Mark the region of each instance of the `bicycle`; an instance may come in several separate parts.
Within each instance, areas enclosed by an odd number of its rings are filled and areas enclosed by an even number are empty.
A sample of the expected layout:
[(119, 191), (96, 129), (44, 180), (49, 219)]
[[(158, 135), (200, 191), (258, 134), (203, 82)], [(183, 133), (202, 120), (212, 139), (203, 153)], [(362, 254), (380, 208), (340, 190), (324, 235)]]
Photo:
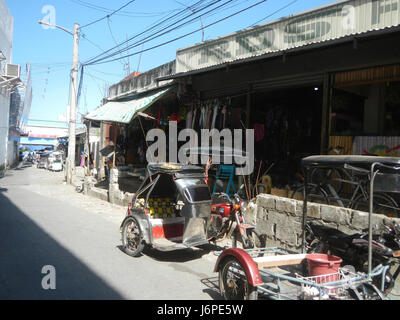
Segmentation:
[[(312, 202), (331, 205), (335, 202), (338, 206), (355, 210), (369, 212), (369, 200), (370, 196), (368, 178), (370, 173), (369, 170), (344, 164), (343, 168), (314, 168), (310, 174), (310, 182), (307, 184), (309, 201)], [(374, 192), (373, 213), (383, 214), (389, 217), (400, 217), (400, 209), (398, 203), (388, 193)], [(354, 188), (350, 198), (344, 198), (339, 196), (344, 184), (349, 184)], [(295, 189), (289, 197), (297, 199), (299, 194), (304, 196), (305, 192), (304, 184)], [(353, 172), (350, 175), (349, 171)]]

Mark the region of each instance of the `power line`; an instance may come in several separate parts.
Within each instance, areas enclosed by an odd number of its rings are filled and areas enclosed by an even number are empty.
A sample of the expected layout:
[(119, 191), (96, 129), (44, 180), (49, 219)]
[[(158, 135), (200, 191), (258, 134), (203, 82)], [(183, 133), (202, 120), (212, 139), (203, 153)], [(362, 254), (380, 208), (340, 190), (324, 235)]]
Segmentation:
[[(168, 13), (179, 10), (180, 9), (173, 9), (169, 11), (159, 12), (138, 12), (120, 11), (120, 12), (115, 14), (115, 15), (131, 17), (153, 17), (162, 15), (166, 13)], [(112, 12), (113, 10), (87, 2), (78, 0), (68, 0), (76, 4), (81, 6), (99, 11), (106, 13)]]
[(295, 3), (299, 1), (297, 0), (295, 0), (282, 7), (274, 12), (261, 19), (249, 26), (250, 27), (252, 27), (260, 23), (260, 22), (265, 20), (279, 12), (285, 9)]
[[(135, 38), (147, 33), (152, 30), (158, 26), (161, 26), (166, 22), (173, 19), (174, 18), (178, 17), (186, 11), (189, 9), (187, 7), (179, 12), (169, 17), (168, 18), (169, 15), (166, 17), (161, 21), (157, 21), (148, 27), (148, 28), (141, 32), (124, 41), (118, 45), (111, 48), (105, 51), (104, 53), (107, 53), (121, 46)], [(196, 3), (189, 7), (190, 8), (196, 7), (200, 4), (206, 0), (200, 0), (196, 2)], [(100, 57), (102, 55), (100, 54), (96, 56), (87, 61), (89, 62), (92, 61)]]
[(110, 17), (121, 10), (126, 7), (133, 2), (137, 0), (132, 0), (130, 1), (118, 9), (107, 15), (101, 18), (96, 20), (81, 27), (79, 28), (81, 29), (94, 24), (103, 20)]
[[(111, 29), (110, 22), (110, 18), (107, 18), (107, 23), (109, 31), (113, 40), (116, 45), (118, 45), (118, 43), (115, 38)], [(126, 64), (124, 63), (122, 63), (125, 68)], [(127, 62), (129, 65), (129, 59), (128, 57), (128, 62)]]
[[(89, 39), (87, 37), (85, 34), (81, 33), (82, 38), (84, 39), (94, 46), (98, 49), (103, 53), (105, 53), (104, 50), (105, 49), (103, 49), (98, 45)], [(120, 63), (123, 65), (124, 65), (121, 61)]]
[[(94, 63), (105, 59), (110, 58), (121, 53), (155, 39), (169, 33), (186, 25), (196, 20), (200, 17), (220, 8), (235, 0), (229, 0), (215, 8), (211, 9), (204, 13), (178, 25), (172, 28), (171, 27), (180, 22), (198, 13), (198, 12), (208, 8), (216, 4), (222, 0), (216, 0), (202, 8), (197, 11), (195, 11), (183, 18), (166, 27), (165, 28), (155, 32), (146, 38), (139, 40), (125, 48), (119, 50), (115, 52), (103, 57), (96, 60), (89, 60), (88, 64), (93, 62)], [(131, 40), (137, 36), (130, 38)], [(203, 28), (199, 29), (203, 31)], [(169, 30), (165, 30), (169, 28)]]
[[(165, 45), (176, 41), (202, 30), (202, 28), (193, 31), (160, 44), (135, 53), (118, 58), (104, 61), (103, 59), (100, 59), (94, 62), (89, 63), (88, 65), (102, 64), (111, 62), (126, 58), (143, 52), (149, 51), (154, 49)], [(265, 2), (269, 0), (263, 0), (234, 13), (216, 21), (205, 26), (204, 25), (204, 29), (205, 29), (214, 25), (230, 18), (236, 15), (248, 10)]]

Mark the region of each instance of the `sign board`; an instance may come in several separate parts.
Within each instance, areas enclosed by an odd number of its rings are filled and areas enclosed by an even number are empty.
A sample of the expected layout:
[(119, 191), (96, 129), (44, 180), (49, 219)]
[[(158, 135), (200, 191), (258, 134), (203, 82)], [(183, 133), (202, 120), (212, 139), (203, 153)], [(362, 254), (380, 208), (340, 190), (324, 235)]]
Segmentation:
[(350, 1), (341, 1), (309, 11), (252, 28), (244, 30), (200, 44), (178, 50), (176, 59), (177, 63), (176, 68), (177, 73), (185, 72), (213, 66), (224, 63), (274, 52), (282, 51), (315, 43), (323, 42), (348, 36), (399, 25), (400, 17), (399, 0), (354, 0)]

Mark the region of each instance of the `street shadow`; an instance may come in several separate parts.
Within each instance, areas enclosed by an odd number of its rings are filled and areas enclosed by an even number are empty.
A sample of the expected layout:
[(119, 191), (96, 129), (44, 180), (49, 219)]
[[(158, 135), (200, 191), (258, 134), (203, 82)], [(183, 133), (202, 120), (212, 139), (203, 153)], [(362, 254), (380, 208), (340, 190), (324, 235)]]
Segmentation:
[(16, 170), (18, 171), (23, 170), (27, 168), (29, 168), (33, 166), (33, 163), (23, 163), (21, 164), (11, 170)]
[(6, 192), (9, 190), (6, 188), (0, 187), (0, 192)]
[(190, 261), (200, 259), (204, 255), (208, 254), (210, 251), (206, 249), (198, 248), (190, 248), (171, 251), (162, 251), (146, 246), (143, 252), (145, 255), (157, 261), (168, 262), (184, 263)]
[(201, 282), (204, 286), (208, 287), (202, 291), (207, 294), (214, 300), (223, 300), (223, 298), (220, 293), (218, 280), (218, 276), (215, 277), (207, 278), (201, 280)]
[[(194, 260), (200, 259), (211, 252), (223, 251), (222, 247), (209, 243), (211, 244), (207, 244), (191, 248), (184, 249), (180, 249), (169, 251), (164, 251), (153, 248), (147, 245), (144, 248), (141, 254), (136, 257), (131, 258), (139, 258), (144, 255), (145, 255), (154, 260), (162, 262), (168, 262), (183, 263)], [(116, 247), (122, 252), (126, 254), (123, 250), (122, 244)]]
[[(68, 250), (51, 237), (47, 232), (40, 227), (6, 197), (2, 191), (0, 193), (0, 299), (5, 300), (108, 300), (124, 299), (124, 298)], [(44, 289), (42, 283), (50, 283), (44, 278), (49, 275), (44, 266), (53, 266), (55, 270), (55, 289)]]

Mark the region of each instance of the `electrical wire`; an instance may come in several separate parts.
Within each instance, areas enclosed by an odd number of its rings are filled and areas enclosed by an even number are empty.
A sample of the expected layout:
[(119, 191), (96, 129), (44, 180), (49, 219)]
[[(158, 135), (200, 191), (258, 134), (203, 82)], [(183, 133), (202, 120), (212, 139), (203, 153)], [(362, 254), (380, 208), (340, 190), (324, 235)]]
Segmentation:
[(297, 0), (295, 0), (291, 2), (270, 14), (254, 23), (248, 27), (252, 27), (267, 19), (283, 10), (287, 8), (293, 4), (299, 1)]
[(130, 1), (118, 9), (103, 17), (85, 25), (79, 28), (81, 29), (87, 27), (103, 20), (110, 17), (118, 12), (132, 3), (137, 0), (132, 0)]
[[(216, 0), (202, 8), (197, 11), (195, 11), (178, 21), (177, 21), (165, 28), (161, 30), (155, 32), (146, 38), (139, 40), (128, 46), (110, 54), (107, 56), (103, 56), (101, 59), (107, 59), (133, 48), (141, 45), (162, 36), (167, 34), (182, 27), (195, 21), (200, 18), (200, 17), (209, 13), (230, 3), (236, 0), (229, 0), (215, 8), (213, 8), (206, 12), (202, 14), (180, 24), (172, 28), (171, 27), (184, 20), (198, 13), (198, 12), (208, 8), (216, 4), (222, 0)], [(84, 64), (88, 64), (92, 62), (96, 63), (100, 58), (96, 60), (93, 58)], [(136, 36), (130, 38), (131, 41)], [(113, 49), (107, 50), (109, 51)], [(202, 30), (203, 28), (199, 29)]]
[[(153, 17), (162, 15), (166, 13), (169, 13), (173, 11), (177, 11), (179, 9), (173, 9), (169, 11), (159, 12), (138, 12), (120, 11), (120, 12), (115, 14), (115, 15), (131, 17)], [(69, 1), (81, 6), (99, 11), (106, 13), (109, 13), (113, 11), (113, 9), (110, 9), (87, 2), (78, 0), (69, 0)]]
[[(84, 39), (94, 46), (98, 49), (103, 53), (104, 53), (104, 49), (103, 49), (98, 45), (89, 39), (87, 37), (85, 34), (81, 33), (82, 38)], [(123, 66), (124, 66), (124, 63), (120, 62)]]
[(165, 45), (176, 41), (195, 33), (203, 29), (205, 29), (214, 25), (230, 18), (241, 13), (257, 6), (269, 0), (263, 0), (236, 12), (216, 21), (205, 26), (204, 27), (185, 34), (181, 36), (174, 38), (170, 40), (154, 46), (131, 54), (110, 60), (99, 59), (99, 60), (90, 63), (84, 64), (87, 65), (91, 65), (102, 64), (111, 62), (126, 58), (143, 52), (149, 51), (154, 49)]
[[(196, 2), (196, 3), (189, 7), (184, 9), (177, 13), (169, 17), (164, 18), (162, 21), (158, 22), (158, 21), (152, 25), (151, 25), (145, 30), (129, 38), (125, 41), (121, 42), (120, 44), (109, 49), (104, 52), (107, 53), (122, 46), (123, 45), (136, 38), (149, 32), (159, 26), (161, 26), (167, 22), (173, 19), (178, 17), (183, 14), (190, 9), (197, 9), (198, 6), (206, 0), (200, 0)], [(86, 63), (90, 62), (102, 56), (101, 54), (98, 55), (88, 60)], [(178, 21), (178, 22), (183, 20), (187, 18), (188, 16), (185, 17)], [(205, 8), (199, 8), (197, 12), (204, 9)], [(219, 0), (216, 2), (220, 1), (222, 0)]]
[[(112, 31), (110, 24), (110, 18), (107, 18), (107, 23), (110, 34), (115, 44), (118, 45), (118, 43), (115, 38)], [(128, 63), (129, 65), (129, 59), (128, 57), (127, 62), (126, 64), (121, 62), (125, 68)]]

